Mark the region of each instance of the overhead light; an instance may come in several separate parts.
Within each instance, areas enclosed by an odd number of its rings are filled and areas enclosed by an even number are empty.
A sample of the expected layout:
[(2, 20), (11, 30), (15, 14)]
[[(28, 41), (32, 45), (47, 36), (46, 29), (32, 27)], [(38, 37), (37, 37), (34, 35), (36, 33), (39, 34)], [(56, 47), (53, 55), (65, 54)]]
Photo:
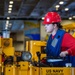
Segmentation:
[(70, 8), (65, 8), (65, 11), (68, 11), (69, 9)]
[(6, 26), (5, 29), (8, 29)]
[(72, 20), (72, 17), (69, 17), (69, 20)]
[(6, 24), (9, 24), (9, 20), (8, 21), (7, 19)]
[(61, 6), (59, 5), (54, 6), (57, 8), (58, 8)]
[(8, 8), (8, 10), (12, 10), (12, 8)]
[(8, 24), (6, 24), (6, 27), (8, 27)]
[(59, 4), (61, 4), (61, 5), (65, 3), (62, 1), (60, 1)]
[(14, 6), (13, 5), (9, 5), (10, 8)]
[(11, 11), (8, 11), (8, 13), (11, 13)]
[(10, 17), (7, 17), (7, 19), (10, 19)]
[(72, 17), (75, 18), (75, 16)]
[(42, 17), (42, 20), (44, 20), (44, 17)]
[(13, 4), (13, 1), (10, 1), (9, 4)]

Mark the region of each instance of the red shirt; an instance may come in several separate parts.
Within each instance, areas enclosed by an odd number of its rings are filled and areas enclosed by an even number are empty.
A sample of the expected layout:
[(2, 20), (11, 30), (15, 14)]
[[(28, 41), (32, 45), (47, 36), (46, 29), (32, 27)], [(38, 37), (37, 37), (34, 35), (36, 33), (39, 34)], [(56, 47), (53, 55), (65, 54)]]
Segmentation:
[(62, 51), (64, 51), (68, 50), (68, 53), (73, 56), (75, 55), (75, 38), (70, 35), (69, 33), (65, 33), (63, 37), (61, 48)]

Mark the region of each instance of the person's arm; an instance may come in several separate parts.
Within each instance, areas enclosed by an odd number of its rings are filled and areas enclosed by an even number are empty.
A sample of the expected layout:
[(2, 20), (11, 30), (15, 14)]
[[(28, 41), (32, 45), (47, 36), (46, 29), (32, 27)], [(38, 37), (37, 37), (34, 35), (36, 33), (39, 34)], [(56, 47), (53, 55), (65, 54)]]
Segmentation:
[(62, 47), (66, 48), (66, 50), (63, 50), (60, 54), (61, 57), (64, 57), (69, 54), (70, 55), (75, 56), (75, 38), (70, 35), (69, 33), (65, 33), (63, 37), (62, 43)]

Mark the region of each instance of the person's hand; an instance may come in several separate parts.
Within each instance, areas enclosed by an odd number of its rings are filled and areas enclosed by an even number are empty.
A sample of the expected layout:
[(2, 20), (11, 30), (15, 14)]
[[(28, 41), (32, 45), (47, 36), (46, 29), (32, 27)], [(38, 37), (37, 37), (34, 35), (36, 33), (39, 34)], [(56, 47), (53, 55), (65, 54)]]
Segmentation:
[(45, 64), (46, 63), (46, 59), (44, 58), (40, 61)]
[(63, 51), (60, 53), (60, 57), (66, 57), (67, 54), (68, 56), (68, 51)]

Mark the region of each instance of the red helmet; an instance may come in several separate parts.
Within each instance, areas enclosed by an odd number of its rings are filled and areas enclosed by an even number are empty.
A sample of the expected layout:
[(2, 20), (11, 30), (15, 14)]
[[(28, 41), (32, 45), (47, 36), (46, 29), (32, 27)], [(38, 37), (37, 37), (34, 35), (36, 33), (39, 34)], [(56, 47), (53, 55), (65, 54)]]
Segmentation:
[(44, 24), (49, 24), (57, 22), (61, 22), (61, 18), (59, 14), (56, 12), (48, 12), (45, 16), (43, 23)]

